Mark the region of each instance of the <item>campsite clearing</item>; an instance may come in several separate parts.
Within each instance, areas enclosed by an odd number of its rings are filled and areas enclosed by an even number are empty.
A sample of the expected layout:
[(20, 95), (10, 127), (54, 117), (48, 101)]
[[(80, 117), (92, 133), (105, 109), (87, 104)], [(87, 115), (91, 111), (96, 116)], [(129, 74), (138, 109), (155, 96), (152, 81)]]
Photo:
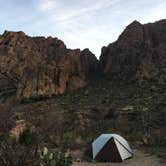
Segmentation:
[(165, 166), (166, 164), (166, 163), (163, 162), (158, 158), (156, 156), (150, 155), (139, 150), (134, 150), (134, 157), (131, 159), (127, 160), (123, 163), (96, 163), (80, 162), (75, 162), (73, 166)]

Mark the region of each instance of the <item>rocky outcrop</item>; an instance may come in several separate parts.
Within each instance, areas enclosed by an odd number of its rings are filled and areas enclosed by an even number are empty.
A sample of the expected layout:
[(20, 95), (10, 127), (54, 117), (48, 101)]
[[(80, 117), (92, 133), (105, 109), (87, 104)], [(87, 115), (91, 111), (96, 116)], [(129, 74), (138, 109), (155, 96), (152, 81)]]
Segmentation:
[(3, 35), (0, 36), (0, 89), (1, 95), (8, 93), (16, 93), (18, 99), (28, 99), (34, 97), (42, 97), (55, 95), (59, 94), (63, 94), (66, 90), (70, 89), (71, 90), (83, 87), (87, 84), (90, 78), (97, 72), (98, 68), (98, 62), (95, 56), (87, 49), (81, 51), (78, 49), (73, 50), (67, 49), (64, 43), (59, 39), (50, 37), (46, 38), (42, 37), (31, 37), (27, 36), (24, 32), (13, 32), (5, 31)]
[(124, 31), (120, 36), (117, 41), (107, 46), (102, 48), (102, 52), (100, 60), (104, 74), (112, 78), (115, 77), (122, 79), (131, 81), (136, 80), (142, 81), (147, 80), (152, 80), (157, 82), (162, 83), (166, 82), (166, 20), (162, 20), (157, 22), (143, 25), (136, 21), (132, 22)]
[(63, 42), (59, 39), (50, 37), (46, 38), (42, 37), (29, 37), (23, 32), (15, 32), (5, 31), (3, 35), (0, 35), (0, 96), (4, 96), (15, 93), (18, 99), (28, 99), (34, 97), (48, 97), (59, 94), (63, 94), (65, 91), (77, 89), (86, 86), (90, 79), (97, 75), (102, 70), (105, 75), (112, 78), (117, 77), (124, 80), (133, 81), (138, 80), (140, 84), (143, 80), (151, 80), (156, 81), (162, 84), (166, 82), (166, 20), (162, 20), (157, 22), (143, 25), (136, 21), (132, 22), (124, 31), (120, 36), (117, 41), (102, 48), (102, 53), (100, 59), (100, 64), (94, 55), (87, 49), (82, 51), (78, 49), (72, 50), (67, 48)]

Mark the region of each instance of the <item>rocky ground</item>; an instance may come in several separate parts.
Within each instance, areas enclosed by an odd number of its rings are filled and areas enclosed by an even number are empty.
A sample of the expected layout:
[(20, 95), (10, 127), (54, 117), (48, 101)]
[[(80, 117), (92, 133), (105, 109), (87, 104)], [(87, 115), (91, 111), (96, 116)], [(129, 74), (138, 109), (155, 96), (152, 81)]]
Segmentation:
[(123, 163), (96, 163), (80, 162), (75, 162), (73, 166), (126, 166), (124, 165), (129, 166), (165, 166), (166, 163), (160, 159), (155, 156), (151, 155), (150, 155), (139, 150), (136, 150), (135, 148), (134, 153), (134, 157), (131, 159), (127, 160)]

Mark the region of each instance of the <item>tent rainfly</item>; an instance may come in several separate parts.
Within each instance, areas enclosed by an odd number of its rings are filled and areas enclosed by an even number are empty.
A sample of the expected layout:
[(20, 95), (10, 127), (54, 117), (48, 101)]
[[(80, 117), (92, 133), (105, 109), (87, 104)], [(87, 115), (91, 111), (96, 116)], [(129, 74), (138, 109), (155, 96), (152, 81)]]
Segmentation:
[(124, 138), (119, 135), (115, 134), (101, 134), (97, 139), (93, 141), (92, 146), (93, 159), (96, 161), (103, 162), (121, 162), (126, 159), (131, 158), (133, 155), (132, 151), (128, 143)]

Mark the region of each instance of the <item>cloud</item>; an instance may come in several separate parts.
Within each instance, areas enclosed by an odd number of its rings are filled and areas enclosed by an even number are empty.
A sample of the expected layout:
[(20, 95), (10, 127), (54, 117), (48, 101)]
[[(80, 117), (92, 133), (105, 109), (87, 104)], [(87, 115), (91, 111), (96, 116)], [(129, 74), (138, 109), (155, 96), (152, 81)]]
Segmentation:
[(129, 23), (136, 19), (142, 23), (154, 22), (161, 19), (166, 18), (166, 0), (138, 0), (140, 1), (132, 0), (85, 0), (81, 1), (75, 0), (28, 0), (28, 2), (25, 0), (0, 0), (1, 7), (0, 16), (0, 23), (1, 21), (0, 31), (3, 33), (4, 29), (13, 30), (24, 30), (27, 34), (35, 36), (37, 35), (52, 36), (62, 39), (69, 48), (79, 48), (83, 49), (88, 47), (93, 52), (98, 56), (100, 55), (100, 50), (102, 46), (107, 45), (112, 42), (116, 40), (120, 34)]
[(38, 6), (41, 11), (49, 11), (53, 9), (57, 8), (61, 6), (61, 1), (53, 0), (40, 0), (39, 2), (39, 6)]
[(111, 5), (113, 5), (117, 0), (96, 0), (85, 0), (82, 2), (73, 4), (73, 5), (66, 4), (66, 2), (62, 0), (40, 0), (39, 6), (39, 10), (40, 10), (47, 13), (48, 14), (50, 14), (51, 18), (59, 22), (67, 21), (72, 20), (76, 18), (84, 16), (89, 15), (89, 16), (95, 12), (96, 12), (101, 9), (103, 10)]
[(145, 17), (143, 21), (145, 23), (149, 22), (150, 19), (150, 23), (151, 22), (157, 21), (161, 19), (166, 19), (166, 9), (165, 11), (166, 7), (166, 1), (163, 1), (163, 2), (156, 5), (151, 8), (150, 14)]
[(104, 43), (104, 38), (109, 35), (103, 32), (109, 31), (108, 32), (112, 29), (109, 25), (105, 26), (99, 19), (96, 19), (102, 11), (103, 11), (109, 8), (119, 1), (120, 0), (86, 0), (78, 2), (74, 1), (69, 4), (66, 0), (39, 0), (38, 10), (48, 15), (49, 22), (51, 23), (52, 27), (57, 27), (55, 28), (59, 30), (62, 31), (58, 33), (58, 37), (59, 37), (66, 42), (67, 46), (71, 47), (72, 48), (78, 47), (82, 49), (86, 47), (89, 47), (94, 53), (99, 55), (101, 47), (101, 43)]

